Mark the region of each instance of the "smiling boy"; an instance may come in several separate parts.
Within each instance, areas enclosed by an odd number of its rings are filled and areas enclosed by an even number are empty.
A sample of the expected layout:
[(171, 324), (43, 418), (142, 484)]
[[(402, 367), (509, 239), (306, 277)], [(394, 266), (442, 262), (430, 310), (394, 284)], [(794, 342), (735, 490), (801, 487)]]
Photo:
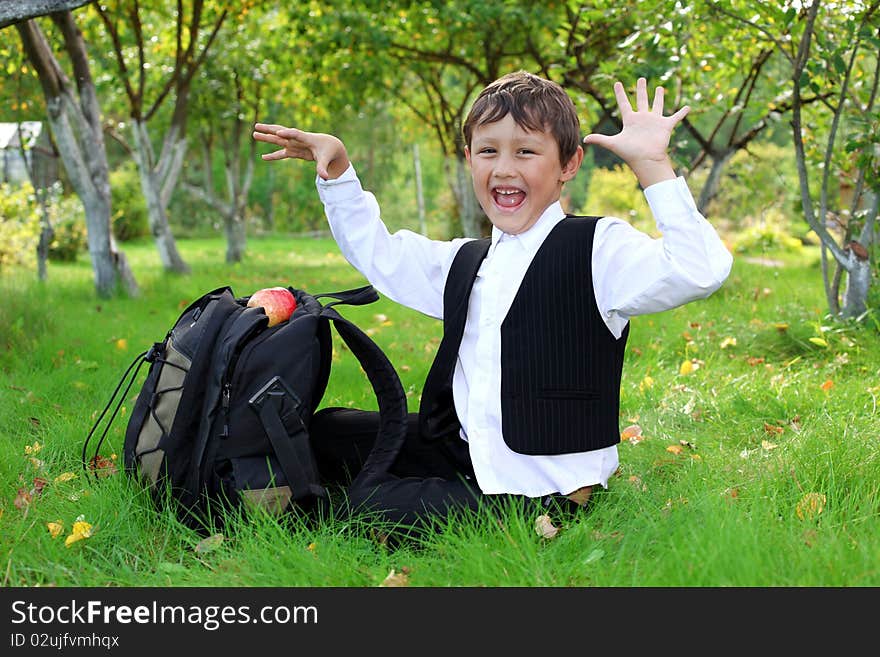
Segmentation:
[[(389, 469), (356, 474), (349, 490), (352, 501), (397, 522), (412, 526), (428, 518), (444, 518), (452, 508), (478, 509), (485, 501), (512, 498), (573, 506), (586, 504), (595, 485), (604, 487), (618, 466), (620, 378), (631, 316), (665, 310), (711, 295), (729, 275), (732, 259), (714, 229), (697, 210), (685, 180), (676, 176), (667, 153), (671, 132), (688, 111), (686, 106), (668, 117), (663, 116), (663, 89), (658, 87), (650, 107), (645, 79), (637, 80), (635, 111), (619, 81), (614, 87), (623, 126), (617, 135), (588, 134), (582, 142), (609, 149), (625, 161), (643, 188), (662, 236), (656, 240), (615, 217), (570, 217), (559, 203), (563, 186), (574, 178), (584, 157), (578, 116), (571, 100), (558, 84), (519, 70), (488, 85), (476, 99), (462, 129), (476, 197), (493, 226), (491, 238), (436, 241), (406, 230), (388, 233), (374, 195), (362, 189), (342, 141), (331, 135), (257, 123), (253, 138), (281, 147), (262, 159), (296, 158), (316, 161), (318, 191), (341, 253), (381, 292), (396, 302), (444, 321), (444, 336), (424, 386), (419, 414), (412, 414), (405, 446)], [(377, 414), (349, 409), (323, 409), (312, 421), (313, 444), (324, 472), (336, 478), (357, 472), (376, 435)]]

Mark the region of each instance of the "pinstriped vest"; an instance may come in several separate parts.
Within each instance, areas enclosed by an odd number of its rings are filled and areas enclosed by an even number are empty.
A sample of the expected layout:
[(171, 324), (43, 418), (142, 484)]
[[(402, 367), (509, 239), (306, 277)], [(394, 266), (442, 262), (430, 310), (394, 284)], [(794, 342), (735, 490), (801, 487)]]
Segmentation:
[[(501, 328), (501, 402), (503, 438), (512, 451), (530, 455), (552, 455), (590, 451), (619, 443), (619, 393), (628, 325), (619, 339), (615, 339), (603, 321), (593, 293), (591, 255), (597, 217), (566, 217), (553, 228), (531, 262)], [(444, 335), (424, 386), (419, 415), (421, 433), (430, 440), (458, 436), (459, 423), (453, 406), (452, 377), (467, 314), (468, 299), (480, 265), (489, 248), (490, 239), (468, 241), (455, 256), (444, 291)]]

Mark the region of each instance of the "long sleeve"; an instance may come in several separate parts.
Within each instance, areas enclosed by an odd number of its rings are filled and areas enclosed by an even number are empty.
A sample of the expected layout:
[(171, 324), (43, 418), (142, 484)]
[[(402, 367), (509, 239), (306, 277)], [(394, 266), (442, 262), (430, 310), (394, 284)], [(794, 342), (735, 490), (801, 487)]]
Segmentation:
[(334, 180), (317, 179), (316, 185), (327, 216), (332, 234), (345, 258), (380, 292), (394, 301), (435, 318), (442, 318), (442, 298), (446, 277), (457, 249), (467, 240), (461, 238), (450, 241), (437, 241), (408, 230), (401, 230), (391, 234), (381, 220), (379, 206), (373, 194), (363, 189), (353, 167)]
[(593, 254), (594, 290), (598, 306), (607, 325), (614, 335), (619, 337), (629, 317), (667, 310), (695, 300), (708, 297), (719, 288), (730, 273), (733, 258), (712, 225), (700, 214), (684, 178), (678, 178), (649, 186), (644, 192), (662, 237), (655, 239), (619, 219), (608, 217), (601, 220), (597, 226)]

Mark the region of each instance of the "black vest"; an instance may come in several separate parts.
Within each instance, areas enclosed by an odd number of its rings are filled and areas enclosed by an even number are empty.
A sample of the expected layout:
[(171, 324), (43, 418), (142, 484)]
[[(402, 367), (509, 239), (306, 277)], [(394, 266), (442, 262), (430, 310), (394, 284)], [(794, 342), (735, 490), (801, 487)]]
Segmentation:
[[(613, 337), (601, 317), (593, 294), (591, 255), (597, 217), (568, 217), (553, 228), (530, 264), (501, 329), (501, 402), (503, 438), (512, 451), (532, 455), (549, 455), (591, 451), (619, 443), (619, 392), (628, 324), (619, 340)], [(489, 248), (490, 239), (468, 241), (455, 256), (444, 290), (444, 336), (425, 384), (420, 407), (420, 431), (428, 440), (457, 436), (460, 425), (453, 406), (452, 377), (466, 319), (468, 299), (480, 265)]]

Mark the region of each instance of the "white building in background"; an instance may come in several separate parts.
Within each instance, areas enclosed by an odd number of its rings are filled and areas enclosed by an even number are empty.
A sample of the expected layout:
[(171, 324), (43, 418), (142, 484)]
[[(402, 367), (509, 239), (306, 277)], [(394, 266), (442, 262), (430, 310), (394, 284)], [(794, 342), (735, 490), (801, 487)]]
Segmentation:
[[(25, 182), (31, 182), (38, 188), (48, 187), (58, 180), (58, 157), (44, 124), (38, 121), (24, 121), (20, 122), (0, 122), (0, 183), (19, 185)], [(32, 173), (33, 181), (29, 173), (29, 169)]]

